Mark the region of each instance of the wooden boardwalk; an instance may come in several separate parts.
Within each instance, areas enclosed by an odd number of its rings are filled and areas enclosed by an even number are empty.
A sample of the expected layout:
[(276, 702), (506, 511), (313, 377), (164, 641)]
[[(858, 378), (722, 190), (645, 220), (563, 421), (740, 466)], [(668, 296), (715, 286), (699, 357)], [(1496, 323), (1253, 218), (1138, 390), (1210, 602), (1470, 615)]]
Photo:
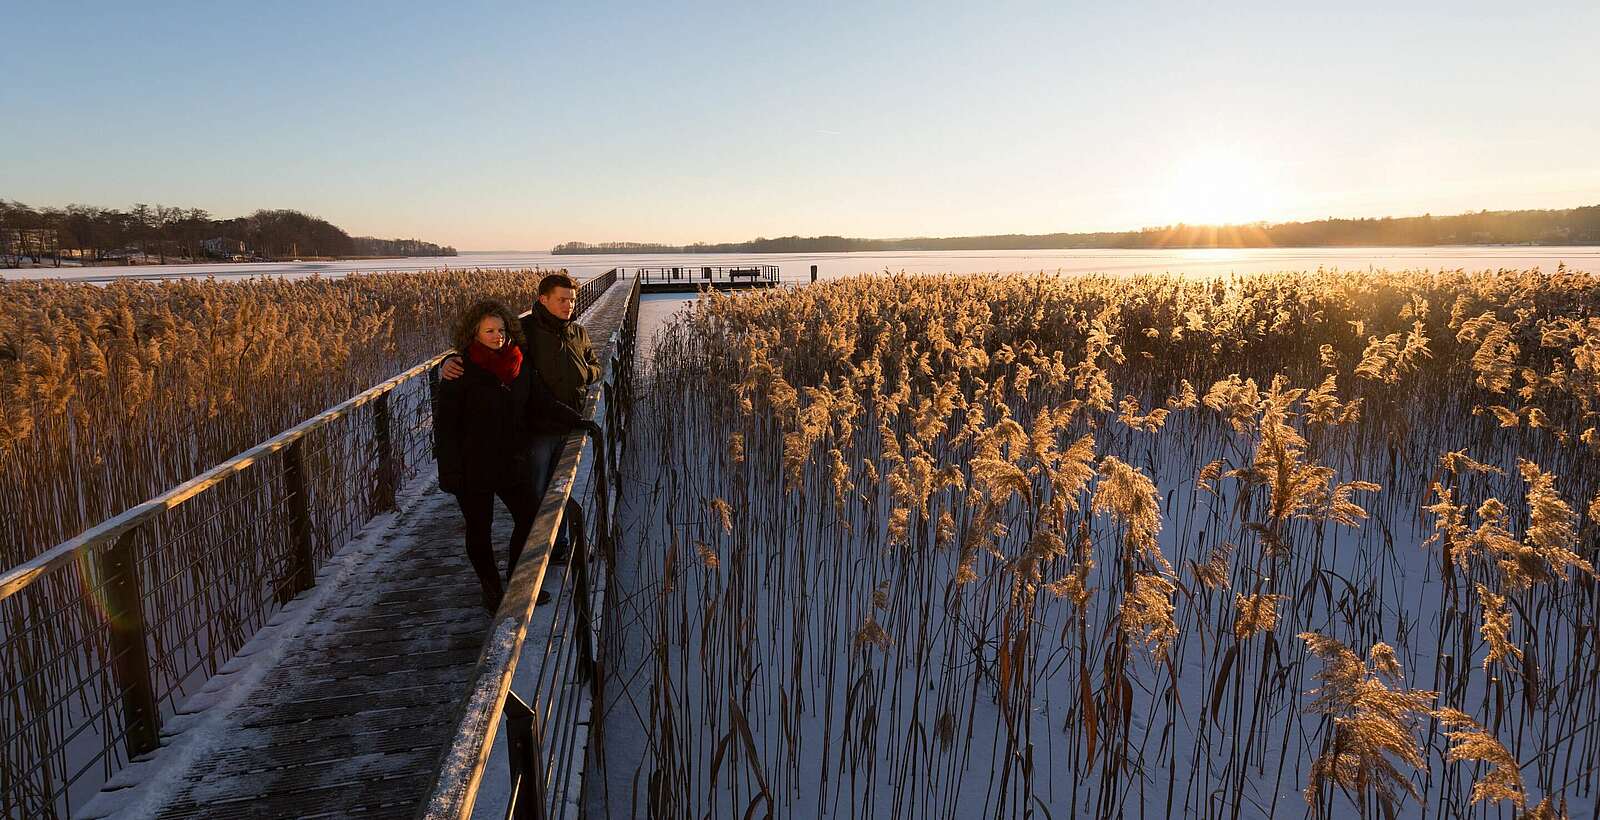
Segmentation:
[[(490, 622), (463, 547), (463, 523), (453, 498), (438, 491), (430, 476), (425, 487), (412, 487), (388, 522), (378, 521), (326, 566), (316, 586), (288, 606), (185, 707), (162, 738), (163, 748), (119, 772), (81, 816), (182, 818), (413, 817), (433, 783)], [(611, 337), (625, 319), (630, 281), (616, 283), (582, 318), (605, 362)], [(497, 505), (494, 539), (502, 571), (511, 525), (509, 516)], [(564, 567), (552, 566), (545, 578), (546, 589), (560, 589)]]

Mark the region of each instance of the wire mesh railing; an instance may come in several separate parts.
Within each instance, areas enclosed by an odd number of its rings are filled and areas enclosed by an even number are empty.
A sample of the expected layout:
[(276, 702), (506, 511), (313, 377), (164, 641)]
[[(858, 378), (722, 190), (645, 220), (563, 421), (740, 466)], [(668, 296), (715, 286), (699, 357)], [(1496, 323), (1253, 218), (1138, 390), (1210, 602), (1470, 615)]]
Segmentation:
[[(442, 352), (160, 495), (111, 518), (0, 575), (0, 752), (0, 806), (6, 817), (67, 817), (130, 759), (158, 748), (161, 727), (186, 697), (200, 689), (283, 604), (314, 584), (316, 570), (374, 516), (394, 506), (396, 489), (432, 461), (431, 374)], [(614, 270), (582, 284), (577, 312), (587, 309), (617, 278)]]

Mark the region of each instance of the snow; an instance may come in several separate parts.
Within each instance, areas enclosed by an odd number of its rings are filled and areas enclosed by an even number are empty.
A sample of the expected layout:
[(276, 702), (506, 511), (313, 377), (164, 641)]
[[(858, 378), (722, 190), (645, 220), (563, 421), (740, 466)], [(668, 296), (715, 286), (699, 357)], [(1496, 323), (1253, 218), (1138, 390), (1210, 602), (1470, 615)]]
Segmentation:
[(235, 708), (251, 696), (293, 645), (338, 625), (320, 624), (313, 620), (319, 609), (350, 594), (366, 568), (405, 552), (416, 544), (404, 538), (389, 538), (397, 521), (420, 504), (440, 501), (436, 489), (436, 470), (430, 467), (422, 471), (397, 494), (396, 510), (375, 516), (359, 533), (330, 558), (318, 572), (315, 585), (286, 604), (202, 688), (186, 699), (163, 728), (161, 748), (136, 760), (114, 774), (102, 791), (83, 807), (76, 817), (120, 820), (147, 817), (174, 798), (186, 784), (184, 778), (191, 767), (214, 752), (220, 740), (243, 729), (231, 719)]
[[(476, 764), (481, 744), (473, 739), (486, 731), (498, 738), (503, 734), (494, 732), (498, 719), (491, 726), (475, 723), (464, 725), (459, 736), (455, 736), (440, 766), (440, 781), (452, 785), (461, 784)], [(487, 639), (480, 669), (494, 670), (505, 666), (517, 650), (517, 618), (507, 617), (501, 620)], [(500, 675), (484, 674), (478, 680), (466, 701), (464, 714), (472, 716), (495, 714), (499, 711), (495, 702), (499, 696)], [(442, 818), (455, 816), (454, 808), (462, 797), (453, 790), (435, 792), (430, 799), (424, 817)], [(478, 799), (484, 797), (480, 791)]]
[(673, 254), (557, 255), (535, 252), (463, 253), (454, 257), (422, 257), (330, 262), (206, 263), (199, 264), (0, 269), (0, 279), (54, 279), (102, 282), (125, 278), (289, 276), (341, 276), (348, 273), (431, 270), (443, 268), (564, 269), (583, 279), (614, 268), (713, 265), (772, 264), (780, 266), (783, 282), (807, 281), (810, 266), (817, 265), (820, 279), (889, 270), (914, 273), (1059, 271), (1069, 273), (1165, 272), (1208, 275), (1317, 268), (1363, 270), (1367, 268), (1469, 270), (1537, 267), (1549, 271), (1564, 263), (1570, 268), (1600, 273), (1600, 251), (1592, 246), (1461, 246), (1364, 248), (1180, 249), (1094, 249), (889, 252), (798, 254)]

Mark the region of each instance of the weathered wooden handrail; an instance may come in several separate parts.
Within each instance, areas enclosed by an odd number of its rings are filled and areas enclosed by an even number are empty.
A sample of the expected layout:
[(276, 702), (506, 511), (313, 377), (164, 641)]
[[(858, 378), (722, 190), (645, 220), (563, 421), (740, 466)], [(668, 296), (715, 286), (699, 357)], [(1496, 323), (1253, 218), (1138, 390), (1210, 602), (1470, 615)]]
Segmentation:
[(248, 468), (266, 456), (284, 449), (313, 431), (388, 393), (400, 384), (426, 372), (451, 354), (441, 353), (366, 391), (297, 425), (182, 484), (101, 523), (0, 575), (0, 601), (8, 598), (51, 570), (74, 561), (83, 550), (96, 544), (116, 538), (136, 528), (157, 514), (174, 508), (227, 478)]
[[(578, 429), (568, 436), (531, 531), (478, 660), (468, 694), (459, 708), (459, 715), (434, 786), (418, 816), (435, 820), (462, 820), (471, 817), (503, 709), (513, 719), (529, 706), (510, 690), (538, 593), (542, 589), (562, 516), (570, 501), (582, 461), (586, 434)], [(625, 367), (631, 369), (640, 285), (636, 278), (630, 291), (627, 319), (613, 340), (605, 378), (590, 387), (579, 411), (591, 419), (610, 382), (628, 383)], [(538, 756), (532, 763), (532, 773), (538, 783), (526, 783), (526, 764), (518, 758), (526, 744), (525, 738), (507, 738), (513, 772), (521, 772), (524, 778), (513, 790), (513, 812), (530, 791), (538, 805), (522, 808), (531, 816), (544, 817), (545, 786), (543, 728), (534, 720), (532, 746)], [(598, 493), (610, 491), (605, 477), (606, 442), (597, 441), (594, 456), (599, 475)], [(588, 596), (587, 578), (575, 588), (577, 595)], [(577, 606), (581, 615), (592, 611), (592, 603), (585, 601)], [(611, 527), (611, 521), (596, 519), (596, 527)], [(577, 554), (581, 546), (574, 543), (574, 559), (588, 559)], [(608, 429), (605, 440), (613, 440), (616, 432)], [(542, 712), (535, 702), (531, 714)]]
[[(423, 811), (431, 818), (470, 817), (499, 721), (532, 616), (538, 592), (542, 587), (563, 512), (578, 474), (586, 434), (580, 431), (569, 435), (530, 534), (486, 639), (456, 731), (450, 735), (449, 750), (444, 757), (439, 780)], [(596, 406), (596, 388), (591, 388), (580, 411), (589, 418)]]

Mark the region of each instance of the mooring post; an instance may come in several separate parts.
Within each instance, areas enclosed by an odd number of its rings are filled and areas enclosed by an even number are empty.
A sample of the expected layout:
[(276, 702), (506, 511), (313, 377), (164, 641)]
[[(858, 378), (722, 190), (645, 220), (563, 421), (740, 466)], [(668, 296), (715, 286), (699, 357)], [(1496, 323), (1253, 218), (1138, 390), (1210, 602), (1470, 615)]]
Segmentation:
[(284, 464), (284, 479), (288, 500), (290, 547), (289, 585), (280, 589), (278, 597), (281, 602), (286, 602), (300, 592), (312, 587), (315, 582), (313, 567), (312, 547), (303, 451), (304, 438), (297, 438), (285, 449)]
[(810, 281), (814, 284), (817, 280), (818, 276), (818, 266), (814, 264), (810, 266)]
[(391, 417), (389, 405), (389, 393), (385, 392), (376, 398), (374, 409), (374, 444), (377, 456), (377, 471), (375, 487), (374, 506), (376, 510), (390, 510), (396, 507), (396, 479), (391, 436)]
[(160, 717), (151, 676), (141, 587), (134, 541), (137, 532), (137, 527), (122, 534), (109, 549), (99, 553), (98, 575), (104, 589), (113, 675), (121, 696), (126, 749), (130, 758), (155, 750), (159, 745)]

